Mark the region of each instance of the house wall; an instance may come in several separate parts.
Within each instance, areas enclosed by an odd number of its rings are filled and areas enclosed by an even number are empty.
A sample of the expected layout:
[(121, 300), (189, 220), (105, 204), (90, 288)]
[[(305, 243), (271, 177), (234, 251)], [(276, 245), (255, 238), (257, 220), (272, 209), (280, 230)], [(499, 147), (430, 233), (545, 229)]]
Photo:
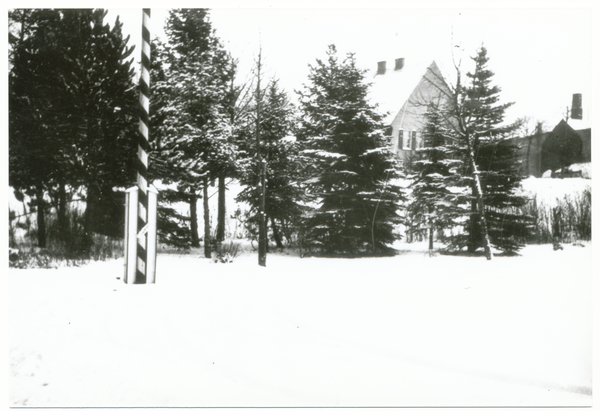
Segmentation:
[(525, 176), (530, 176), (539, 177), (543, 174), (544, 170), (541, 170), (541, 157), (542, 147), (544, 142), (550, 133), (541, 133), (543, 134), (514, 139), (519, 146), (519, 153), (521, 165), (520, 172)]
[(582, 161), (585, 163), (591, 163), (591, 127), (590, 129), (576, 130), (582, 139), (583, 146), (582, 149)]
[[(515, 139), (519, 147), (519, 151), (521, 166), (521, 173), (525, 176), (541, 177), (545, 171), (542, 166), (542, 150), (544, 143), (549, 136), (558, 131), (556, 128), (554, 131)], [(580, 161), (586, 163), (591, 162), (591, 129), (573, 131), (582, 138), (582, 147)]]
[(422, 147), (423, 142), (422, 131), (427, 121), (426, 116), (428, 104), (432, 102), (441, 105), (446, 104), (449, 100), (448, 96), (450, 91), (443, 78), (436, 64), (434, 62), (428, 69), (415, 88), (408, 99), (394, 118), (391, 124), (392, 130), (392, 142), (394, 151), (402, 160), (412, 153), (417, 148)]

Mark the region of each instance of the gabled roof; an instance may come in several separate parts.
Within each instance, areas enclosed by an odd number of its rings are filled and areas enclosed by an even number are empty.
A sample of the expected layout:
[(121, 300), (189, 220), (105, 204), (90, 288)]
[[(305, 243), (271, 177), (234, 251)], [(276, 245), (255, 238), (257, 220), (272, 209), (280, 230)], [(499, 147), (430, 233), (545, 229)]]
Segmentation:
[(409, 98), (421, 80), (426, 74), (429, 67), (433, 65), (437, 68), (436, 62), (431, 60), (423, 61), (414, 61), (407, 58), (402, 68), (396, 71), (394, 61), (387, 62), (385, 72), (379, 75), (376, 68), (368, 72), (366, 80), (372, 83), (370, 91), (370, 99), (373, 104), (378, 104), (380, 112), (384, 114), (387, 112), (385, 119), (387, 123), (391, 122), (403, 105)]

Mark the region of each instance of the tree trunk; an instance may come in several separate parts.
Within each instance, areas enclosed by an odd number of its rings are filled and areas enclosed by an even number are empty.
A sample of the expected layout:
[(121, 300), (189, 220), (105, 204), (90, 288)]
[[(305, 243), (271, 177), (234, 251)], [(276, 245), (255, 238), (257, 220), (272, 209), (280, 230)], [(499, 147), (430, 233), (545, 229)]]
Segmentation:
[(225, 226), (226, 204), (225, 200), (226, 198), (226, 192), (225, 179), (224, 172), (220, 174), (218, 180), (218, 207), (217, 230), (217, 236), (216, 241), (221, 242), (225, 240)]
[(86, 202), (86, 208), (84, 214), (84, 228), (83, 226), (84, 236), (83, 241), (80, 247), (81, 251), (86, 252), (90, 250), (93, 242), (92, 233), (94, 231), (96, 220), (97, 222), (96, 215), (98, 212), (97, 207), (99, 195), (99, 190), (91, 183), (87, 185)]
[(280, 234), (274, 219), (272, 216), (270, 219), (273, 232), (273, 237), (276, 243), (276, 245), (279, 249), (283, 249), (284, 247), (282, 243)]
[(528, 143), (526, 161), (526, 168), (527, 172), (526, 176), (528, 176), (532, 175), (532, 173), (530, 167), (530, 154), (532, 141), (533, 137), (528, 137)]
[(190, 207), (191, 229), (191, 245), (196, 248), (200, 247), (200, 243), (198, 229), (197, 197), (195, 194), (191, 194), (188, 199)]
[(38, 186), (36, 190), (37, 210), (37, 220), (38, 232), (37, 230), (38, 247), (42, 248), (46, 248), (46, 230), (44, 206), (45, 205), (43, 195), (44, 197), (43, 189)]
[[(469, 226), (470, 224), (469, 236), (467, 246), (468, 252), (474, 253), (478, 247), (478, 235), (479, 233), (477, 224), (479, 220), (479, 217), (477, 209), (477, 200), (475, 199), (471, 201), (470, 209), (471, 207), (471, 213), (469, 217)], [(477, 191), (474, 180), (471, 185), (471, 191), (474, 195)]]
[(431, 224), (429, 230), (429, 250), (432, 251), (433, 249), (433, 239), (434, 229), (433, 224)]
[(66, 241), (68, 234), (68, 225), (66, 215), (66, 210), (67, 204), (65, 184), (63, 182), (59, 182), (59, 187), (58, 202), (57, 213), (59, 228), (59, 235), (62, 242)]
[(258, 252), (259, 256), (259, 265), (265, 267), (266, 267), (267, 241), (267, 229), (266, 225), (265, 204), (265, 198), (266, 194), (265, 185), (265, 179), (266, 163), (264, 160), (259, 163), (260, 165), (260, 194), (259, 217), (259, 248)]
[(203, 187), (203, 200), (204, 222), (204, 252), (205, 258), (211, 258), (211, 251), (212, 243), (211, 245), (210, 224), (208, 189), (209, 181), (208, 177), (205, 177)]
[(487, 260), (491, 260), (493, 256), (491, 249), (490, 241), (487, 228), (487, 223), (485, 217), (485, 210), (479, 172), (475, 160), (474, 153), (472, 147), (469, 147), (469, 154), (474, 181), (475, 194), (477, 201), (477, 214), (478, 214), (481, 226), (481, 231), (484, 242), (484, 251)]

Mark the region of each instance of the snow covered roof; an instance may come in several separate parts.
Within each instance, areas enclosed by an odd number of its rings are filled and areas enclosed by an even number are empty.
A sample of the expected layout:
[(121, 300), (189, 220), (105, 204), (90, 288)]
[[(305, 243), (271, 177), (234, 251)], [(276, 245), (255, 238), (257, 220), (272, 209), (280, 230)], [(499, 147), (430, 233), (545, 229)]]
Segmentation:
[[(387, 62), (385, 70), (377, 70), (377, 66), (367, 73), (367, 80), (371, 82), (370, 97), (372, 103), (378, 104), (380, 112), (387, 113), (386, 122), (390, 122), (408, 99), (423, 77), (427, 72), (428, 67), (436, 63), (432, 60), (412, 60), (408, 58), (404, 59), (398, 59), (394, 62)], [(402, 68), (397, 68), (398, 64)]]

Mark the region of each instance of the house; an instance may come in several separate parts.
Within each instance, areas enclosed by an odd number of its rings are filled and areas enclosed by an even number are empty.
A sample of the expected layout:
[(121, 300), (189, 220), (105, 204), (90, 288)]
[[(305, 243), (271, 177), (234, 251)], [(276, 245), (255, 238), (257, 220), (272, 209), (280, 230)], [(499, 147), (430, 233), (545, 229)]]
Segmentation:
[(551, 132), (539, 133), (529, 136), (514, 139), (518, 145), (521, 164), (521, 173), (526, 176), (540, 177), (544, 176), (559, 177), (592, 177), (582, 175), (582, 166), (591, 162), (591, 125), (588, 116), (584, 114), (582, 106), (582, 94), (576, 93), (573, 97), (569, 118), (560, 121)]
[[(571, 125), (578, 126), (574, 120), (571, 124), (562, 119), (552, 131), (515, 139), (518, 145), (521, 163), (521, 173), (526, 176), (540, 177), (549, 170), (557, 176), (566, 177), (568, 167), (574, 164), (591, 163), (591, 128), (575, 130)], [(559, 172), (564, 168), (565, 172)]]
[(378, 62), (377, 70), (372, 73), (371, 99), (379, 105), (379, 110), (387, 114), (385, 121), (389, 126), (388, 132), (391, 133), (392, 146), (393, 152), (397, 154), (400, 159), (404, 159), (411, 155), (417, 148), (423, 147), (423, 140), (421, 132), (426, 123), (426, 114), (429, 103), (444, 105), (449, 101), (450, 90), (438, 66), (435, 61), (414, 61), (404, 58), (399, 58), (394, 60), (394, 67), (388, 66), (386, 61)]
[(579, 130), (574, 130), (567, 121), (561, 120), (551, 132), (541, 133), (534, 135), (515, 139), (519, 146), (519, 151), (521, 162), (521, 171), (523, 175), (528, 176), (541, 177), (547, 170), (556, 171), (578, 163), (591, 163), (591, 128)]

